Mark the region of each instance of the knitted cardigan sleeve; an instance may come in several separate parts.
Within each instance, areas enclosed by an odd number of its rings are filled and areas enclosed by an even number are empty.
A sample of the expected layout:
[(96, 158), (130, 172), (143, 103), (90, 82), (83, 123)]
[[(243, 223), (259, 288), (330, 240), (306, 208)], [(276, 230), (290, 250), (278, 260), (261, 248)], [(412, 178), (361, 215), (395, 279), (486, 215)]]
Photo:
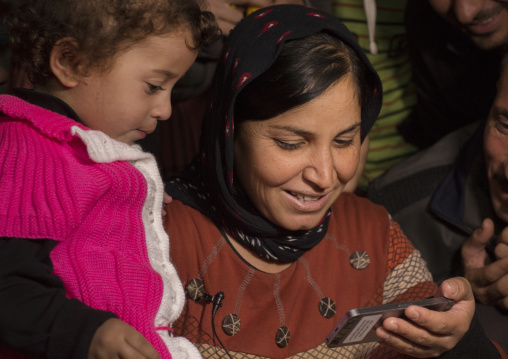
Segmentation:
[(19, 352), (36, 357), (59, 358), (87, 358), (88, 352), (92, 337), (99, 326), (107, 319), (117, 317), (111, 313), (93, 309), (74, 299), (67, 299), (63, 284), (58, 276), (54, 275), (49, 253), (58, 242), (47, 239), (34, 240), (14, 238), (0, 238), (0, 309), (0, 344), (0, 358), (19, 357)]
[[(96, 330), (106, 319), (116, 316), (112, 314), (93, 309), (76, 300), (68, 300), (61, 279), (53, 273), (53, 263), (50, 258), (50, 253), (58, 242), (67, 237), (76, 227), (84, 213), (93, 205), (92, 196), (87, 196), (90, 188), (102, 188), (89, 183), (95, 179), (85, 173), (71, 173), (66, 169), (74, 162), (88, 161), (85, 156), (79, 157), (79, 153), (87, 153), (81, 148), (69, 155), (73, 148), (69, 145), (73, 140), (68, 129), (70, 120), (63, 120), (60, 116), (13, 99), (2, 97), (4, 110), (16, 111), (25, 117), (47, 116), (46, 127), (38, 128), (27, 121), (11, 120), (8, 116), (0, 115), (0, 223), (0, 323), (0, 354), (1, 358), (20, 357), (5, 347), (16, 348), (29, 355), (48, 357), (86, 358), (91, 339)], [(62, 172), (67, 174), (67, 181), (62, 181)], [(8, 106), (9, 101), (13, 102), (12, 106)]]

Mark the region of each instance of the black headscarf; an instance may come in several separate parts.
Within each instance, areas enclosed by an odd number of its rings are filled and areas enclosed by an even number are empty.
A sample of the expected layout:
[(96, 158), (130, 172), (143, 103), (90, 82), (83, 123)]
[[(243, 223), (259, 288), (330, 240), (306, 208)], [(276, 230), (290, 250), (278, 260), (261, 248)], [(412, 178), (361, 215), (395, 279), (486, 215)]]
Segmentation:
[(202, 126), (201, 151), (189, 169), (166, 184), (166, 190), (171, 196), (196, 209), (211, 219), (219, 228), (224, 230), (238, 241), (251, 248), (266, 259), (288, 262), (296, 260), (307, 250), (319, 243), (326, 233), (330, 214), (329, 209), (319, 225), (309, 230), (301, 231), (289, 231), (274, 224), (259, 214), (250, 201), (238, 195), (233, 185), (234, 123), (234, 106), (237, 95), (251, 81), (266, 71), (280, 54), (283, 44), (288, 41), (308, 37), (320, 32), (325, 32), (341, 40), (356, 53), (367, 69), (367, 103), (362, 106), (361, 123), (362, 140), (370, 130), (380, 110), (381, 104), (381, 83), (378, 76), (354, 37), (344, 25), (334, 16), (308, 7), (297, 5), (276, 5), (259, 10), (244, 19), (237, 25), (228, 38), (213, 81), (210, 103)]

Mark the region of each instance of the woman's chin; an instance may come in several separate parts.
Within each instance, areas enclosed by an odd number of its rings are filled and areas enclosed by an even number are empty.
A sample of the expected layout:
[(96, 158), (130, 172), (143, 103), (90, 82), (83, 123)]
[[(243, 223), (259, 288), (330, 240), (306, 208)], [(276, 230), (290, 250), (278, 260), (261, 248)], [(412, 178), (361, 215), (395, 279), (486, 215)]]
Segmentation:
[(285, 220), (285, 221), (276, 224), (285, 229), (290, 231), (294, 231), (309, 230), (317, 226), (322, 220), (324, 214), (317, 216), (312, 216), (313, 218), (307, 218), (311, 216), (296, 216), (295, 218)]

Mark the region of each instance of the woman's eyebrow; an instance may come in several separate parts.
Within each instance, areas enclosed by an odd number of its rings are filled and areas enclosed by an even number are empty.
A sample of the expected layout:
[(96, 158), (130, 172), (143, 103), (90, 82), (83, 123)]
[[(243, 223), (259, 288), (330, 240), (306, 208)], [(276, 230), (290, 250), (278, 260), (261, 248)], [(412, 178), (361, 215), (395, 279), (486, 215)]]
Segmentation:
[[(289, 132), (299, 135), (306, 136), (304, 135), (309, 136), (314, 135), (314, 133), (310, 131), (300, 129), (295, 127), (289, 126), (271, 126), (272, 128)], [(362, 123), (358, 122), (343, 130), (339, 132), (336, 136), (338, 136), (358, 130), (360, 128), (361, 124)]]
[(361, 122), (358, 122), (338, 133), (337, 136), (348, 133), (357, 131), (361, 129)]
[(295, 127), (289, 126), (270, 126), (273, 128), (278, 130), (282, 130), (288, 132), (289, 132), (300, 135), (313, 135), (314, 133), (309, 131), (300, 129)]

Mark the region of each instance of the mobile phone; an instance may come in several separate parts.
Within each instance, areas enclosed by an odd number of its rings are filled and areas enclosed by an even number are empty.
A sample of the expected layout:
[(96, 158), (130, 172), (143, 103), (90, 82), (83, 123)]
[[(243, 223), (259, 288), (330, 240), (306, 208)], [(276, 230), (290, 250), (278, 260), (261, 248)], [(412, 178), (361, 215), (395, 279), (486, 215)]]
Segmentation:
[(383, 305), (353, 309), (347, 312), (325, 339), (327, 346), (332, 348), (342, 346), (378, 341), (381, 339), (375, 335), (375, 330), (381, 325), (383, 320), (389, 317), (404, 317), (404, 310), (411, 305), (415, 305), (438, 311), (447, 311), (454, 305), (454, 301), (444, 297), (438, 297), (399, 303), (392, 303)]

